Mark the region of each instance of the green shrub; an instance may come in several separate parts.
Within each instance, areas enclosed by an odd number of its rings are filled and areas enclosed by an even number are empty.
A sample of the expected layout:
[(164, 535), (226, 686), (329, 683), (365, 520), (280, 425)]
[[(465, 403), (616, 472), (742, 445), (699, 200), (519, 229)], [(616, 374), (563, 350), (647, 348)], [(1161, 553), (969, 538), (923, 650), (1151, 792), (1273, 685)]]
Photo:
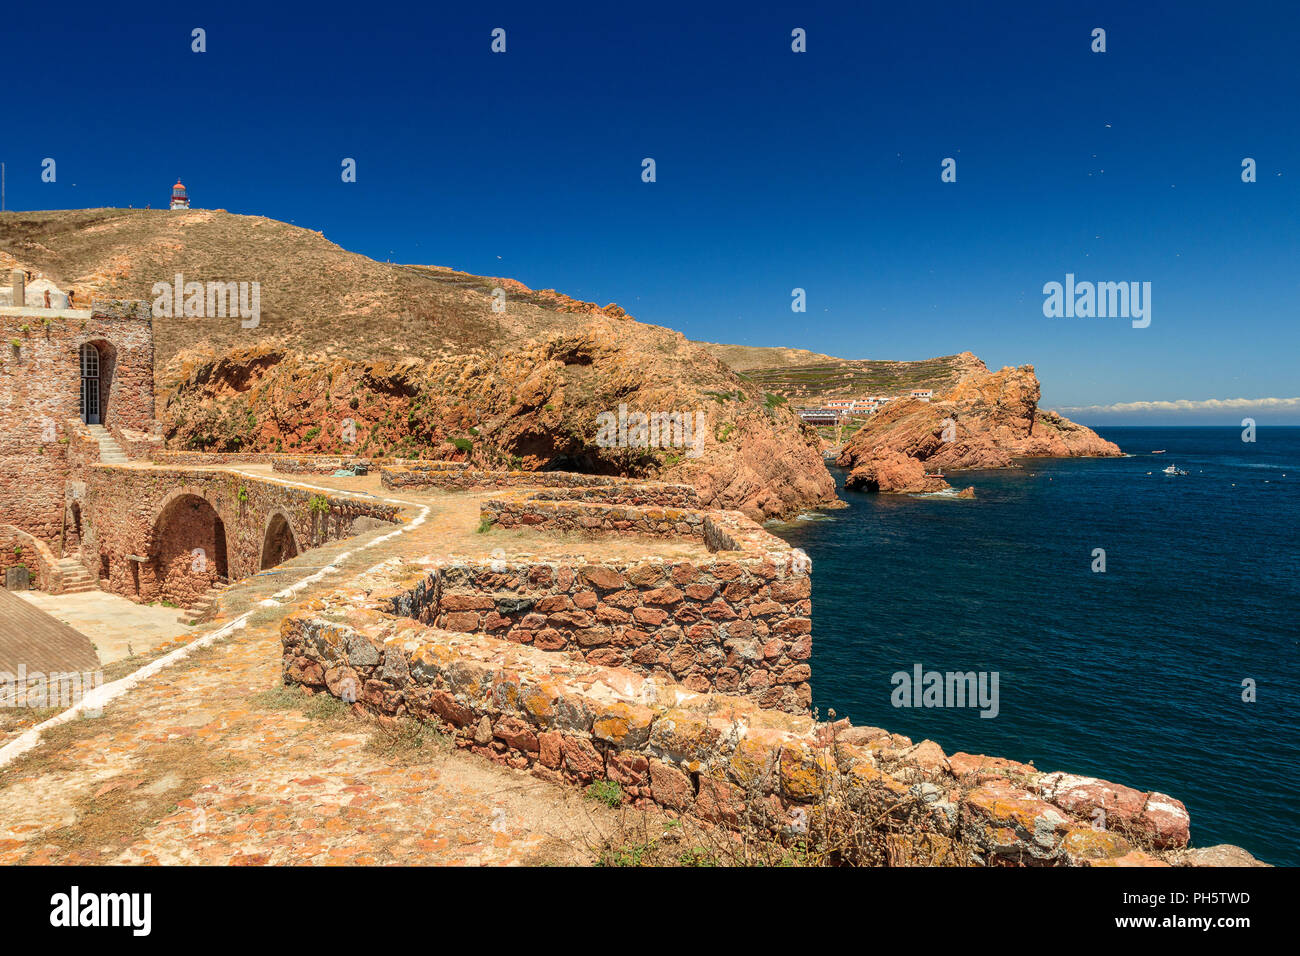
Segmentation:
[(588, 798), (603, 803), (612, 808), (617, 807), (622, 803), (623, 793), (621, 787), (617, 782), (605, 780), (596, 780), (588, 787), (586, 793)]

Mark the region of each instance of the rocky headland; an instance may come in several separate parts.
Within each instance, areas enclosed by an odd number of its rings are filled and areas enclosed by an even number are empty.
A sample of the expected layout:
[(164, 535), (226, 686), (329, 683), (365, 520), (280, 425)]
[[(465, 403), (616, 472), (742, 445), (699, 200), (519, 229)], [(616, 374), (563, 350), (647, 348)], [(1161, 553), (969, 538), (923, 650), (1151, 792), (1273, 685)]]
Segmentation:
[(929, 402), (908, 398), (888, 402), (851, 437), (837, 458), (837, 464), (851, 470), (845, 486), (870, 491), (909, 493), (937, 492), (951, 487), (943, 477), (931, 477), (939, 472), (1014, 467), (1014, 459), (1029, 457), (1114, 457), (1123, 454), (1117, 445), (1052, 411), (1039, 410), (1040, 384), (1032, 365), (1005, 368), (991, 373), (980, 362), (951, 389)]

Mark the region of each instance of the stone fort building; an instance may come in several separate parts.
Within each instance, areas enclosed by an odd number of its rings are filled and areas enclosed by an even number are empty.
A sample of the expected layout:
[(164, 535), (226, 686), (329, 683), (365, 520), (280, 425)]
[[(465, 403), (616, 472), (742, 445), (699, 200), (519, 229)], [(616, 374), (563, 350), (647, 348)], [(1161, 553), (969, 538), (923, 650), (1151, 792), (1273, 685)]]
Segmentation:
[(0, 307), (0, 576), (20, 587), (23, 581), (54, 594), (98, 588), (142, 602), (167, 601), (189, 608), (215, 588), (272, 566), (316, 543), (348, 534), (359, 515), (391, 521), (390, 509), (313, 499), (307, 491), (222, 469), (168, 466), (154, 404), (154, 348), (150, 305), (139, 301), (96, 300), (87, 308), (67, 308), (63, 294), (30, 296), (24, 272), (13, 273), (8, 301), (24, 304)]
[(38, 585), (55, 591), (80, 583), (96, 570), (93, 564), (77, 574), (86, 528), (82, 514), (87, 466), (104, 456), (111, 460), (121, 457), (114, 436), (134, 445), (154, 441), (152, 322), (146, 303), (96, 300), (89, 309), (31, 306), (23, 272), (12, 273), (10, 302), (25, 304), (0, 307), (0, 332), (3, 338), (0, 371), (0, 567), (24, 564)]

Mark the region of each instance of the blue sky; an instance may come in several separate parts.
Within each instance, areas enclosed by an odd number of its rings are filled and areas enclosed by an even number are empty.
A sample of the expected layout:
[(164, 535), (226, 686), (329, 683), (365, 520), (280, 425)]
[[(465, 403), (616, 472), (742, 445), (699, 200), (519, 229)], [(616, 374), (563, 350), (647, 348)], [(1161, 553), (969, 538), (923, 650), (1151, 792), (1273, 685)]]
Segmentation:
[[(1300, 16), (1293, 4), (1094, 3), (1063, 10), (1056, 4), (490, 4), (271, 9), (270, 5), (28, 6), (6, 13), (6, 93), (23, 136), (0, 137), (10, 209), (162, 205), (179, 175), (198, 206), (286, 219), (374, 258), (445, 265), (622, 305), (637, 317), (705, 340), (802, 347), (846, 357), (913, 359), (970, 349), (993, 365), (1034, 363), (1043, 382), (1045, 404), (1098, 423), (1300, 422), (1300, 137), (1295, 120), (1300, 64), (1293, 47)], [(1151, 326), (1135, 330), (1126, 319), (1044, 318), (1042, 286), (1070, 272), (1082, 280), (1151, 282)], [(1104, 409), (1114, 404), (1284, 399), (1259, 408)], [(490, 52), (492, 28), (507, 30), (507, 53)], [(207, 53), (191, 53), (192, 28), (207, 30)], [(342, 158), (357, 159), (357, 183), (341, 182)], [(807, 313), (791, 313), (792, 288), (807, 290)], [(41, 160), (57, 159), (57, 182), (40, 182)], [(1242, 158), (1257, 160), (1257, 183), (1241, 182)], [(807, 30), (807, 53), (790, 51), (793, 28)], [(957, 182), (940, 182), (943, 158), (956, 159)], [(641, 182), (642, 158), (656, 159), (657, 182)], [(1107, 52), (1091, 52), (1093, 28), (1106, 29)]]

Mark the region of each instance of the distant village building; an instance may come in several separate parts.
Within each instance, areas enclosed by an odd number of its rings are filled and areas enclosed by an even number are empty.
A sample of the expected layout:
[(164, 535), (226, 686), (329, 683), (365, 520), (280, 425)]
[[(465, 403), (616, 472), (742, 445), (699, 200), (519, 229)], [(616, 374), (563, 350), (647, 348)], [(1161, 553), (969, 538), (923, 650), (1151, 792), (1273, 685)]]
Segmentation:
[(933, 397), (934, 394), (933, 389), (913, 389), (910, 393), (910, 397), (924, 401), (930, 401)]
[(190, 203), (187, 193), (186, 187), (178, 180), (172, 189), (172, 193), (170, 207), (171, 210), (188, 210), (190, 207)]
[(888, 396), (867, 396), (865, 397), (827, 400), (824, 404), (825, 408), (834, 410), (846, 415), (868, 415), (878, 410), (880, 406), (890, 400)]
[(828, 408), (799, 409), (799, 417), (805, 422), (811, 425), (835, 425), (839, 423), (841, 415), (839, 411)]

